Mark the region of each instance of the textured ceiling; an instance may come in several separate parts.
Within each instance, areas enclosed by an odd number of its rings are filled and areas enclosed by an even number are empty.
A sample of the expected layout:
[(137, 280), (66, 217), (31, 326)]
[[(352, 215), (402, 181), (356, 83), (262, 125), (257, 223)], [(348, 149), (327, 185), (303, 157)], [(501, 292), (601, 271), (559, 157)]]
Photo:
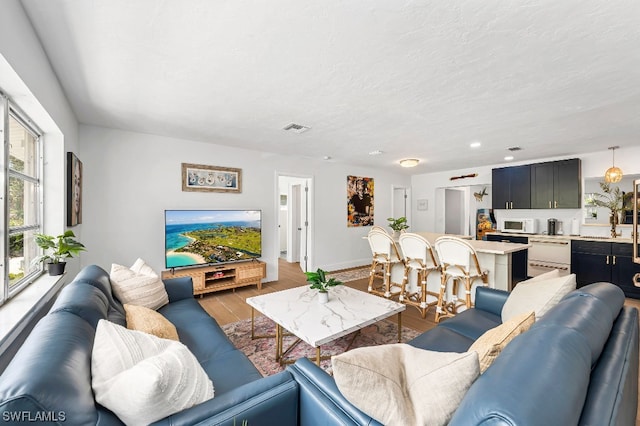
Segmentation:
[[(446, 1), (344, 0), (307, 1), (293, 0), (21, 0), (77, 116), (82, 123), (292, 155), (321, 158), (328, 155), (335, 161), (401, 170), (397, 160), (407, 157), (420, 158), (421, 164), (408, 172), (421, 173), (501, 163), (509, 147), (520, 146), (515, 161), (601, 151), (608, 156), (607, 146), (640, 144), (640, 0), (537, 0), (506, 1), (450, 0)], [(312, 127), (307, 133), (285, 132), (282, 128), (292, 122)], [(481, 149), (470, 150), (470, 142), (482, 141)], [(368, 152), (382, 149), (383, 155), (369, 156)]]

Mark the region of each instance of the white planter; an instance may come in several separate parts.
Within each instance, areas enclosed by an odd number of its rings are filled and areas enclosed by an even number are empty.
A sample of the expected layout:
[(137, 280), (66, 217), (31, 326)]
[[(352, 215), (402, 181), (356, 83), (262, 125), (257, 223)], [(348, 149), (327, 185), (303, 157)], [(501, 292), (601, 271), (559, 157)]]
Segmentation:
[(318, 303), (321, 304), (326, 304), (328, 301), (328, 297), (329, 293), (327, 292), (318, 292)]

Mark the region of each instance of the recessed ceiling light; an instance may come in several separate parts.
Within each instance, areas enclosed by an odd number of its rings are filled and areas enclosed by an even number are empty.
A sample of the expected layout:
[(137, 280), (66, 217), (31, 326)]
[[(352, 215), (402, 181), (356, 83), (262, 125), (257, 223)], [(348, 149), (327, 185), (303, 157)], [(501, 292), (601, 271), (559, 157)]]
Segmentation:
[(404, 159), (399, 162), (402, 167), (408, 168), (417, 166), (419, 162), (419, 160), (414, 158), (409, 158), (411, 159)]
[(513, 160), (515, 158), (512, 156), (506, 156), (505, 155), (504, 160), (509, 161)]
[(329, 156), (325, 156), (324, 155), (323, 160), (329, 160), (333, 157)]
[(471, 148), (477, 148), (481, 146), (481, 142), (477, 141), (476, 142), (472, 142), (470, 145)]
[(383, 154), (383, 151), (381, 150), (376, 150), (369, 152), (369, 156), (370, 155), (374, 156)]

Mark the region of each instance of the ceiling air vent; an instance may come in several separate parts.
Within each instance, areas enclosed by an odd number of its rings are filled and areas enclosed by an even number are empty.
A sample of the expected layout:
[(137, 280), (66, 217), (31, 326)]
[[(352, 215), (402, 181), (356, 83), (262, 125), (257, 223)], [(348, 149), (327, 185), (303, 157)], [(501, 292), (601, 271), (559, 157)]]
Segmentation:
[(508, 150), (512, 152), (518, 151), (522, 150), (522, 148), (518, 146), (513, 146), (515, 147), (509, 147)]
[(283, 130), (288, 131), (292, 131), (296, 133), (302, 133), (310, 129), (310, 127), (294, 123), (290, 123), (283, 128)]

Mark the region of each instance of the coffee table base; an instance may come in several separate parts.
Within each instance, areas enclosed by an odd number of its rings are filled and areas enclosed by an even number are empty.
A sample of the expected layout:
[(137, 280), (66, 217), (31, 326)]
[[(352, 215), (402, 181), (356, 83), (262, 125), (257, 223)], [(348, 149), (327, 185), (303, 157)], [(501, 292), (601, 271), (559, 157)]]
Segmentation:
[[(280, 324), (276, 323), (276, 329), (275, 334), (259, 335), (255, 335), (254, 328), (255, 310), (252, 306), (251, 315), (251, 339), (266, 338), (275, 338), (276, 347), (275, 360), (282, 365), (295, 363), (296, 359), (285, 359), (285, 356), (303, 340), (298, 338), (284, 350), (284, 336), (291, 336), (293, 334), (286, 331)], [(321, 356), (321, 348), (319, 345), (316, 349), (316, 353), (315, 362), (319, 367), (322, 360), (326, 360), (331, 358), (331, 355)], [(398, 343), (402, 343), (402, 312), (397, 313), (398, 327)], [(352, 333), (352, 337), (344, 352), (349, 350), (360, 333), (360, 329)]]

